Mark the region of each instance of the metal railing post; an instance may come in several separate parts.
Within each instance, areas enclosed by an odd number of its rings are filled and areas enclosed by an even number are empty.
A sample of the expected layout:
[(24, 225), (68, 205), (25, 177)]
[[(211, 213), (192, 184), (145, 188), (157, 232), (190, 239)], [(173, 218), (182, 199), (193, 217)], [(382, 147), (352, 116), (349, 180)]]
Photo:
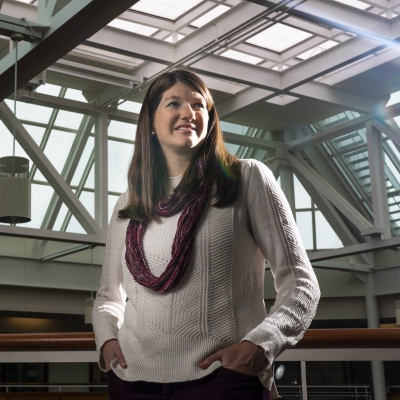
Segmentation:
[(306, 363), (305, 361), (301, 361), (301, 371), (302, 389), (302, 399), (304, 400), (308, 400), (307, 391), (306, 371)]

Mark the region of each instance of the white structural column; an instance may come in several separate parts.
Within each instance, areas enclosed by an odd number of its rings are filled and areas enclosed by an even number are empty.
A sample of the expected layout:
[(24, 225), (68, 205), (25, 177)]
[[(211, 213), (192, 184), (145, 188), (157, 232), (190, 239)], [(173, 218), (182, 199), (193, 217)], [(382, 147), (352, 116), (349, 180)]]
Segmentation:
[(292, 211), (294, 217), (296, 218), (295, 205), (294, 181), (293, 176), (293, 168), (282, 164), (280, 166), (280, 184), (283, 191), (288, 201)]
[(374, 225), (379, 228), (383, 228), (383, 238), (391, 238), (391, 232), (388, 209), (388, 204), (386, 183), (385, 170), (385, 164), (381, 133), (373, 124), (373, 120), (366, 123), (367, 140), (371, 187), (371, 192), (373, 207)]
[[(375, 277), (374, 273), (367, 273), (365, 279), (365, 286), (366, 308), (367, 314), (368, 328), (379, 328), (379, 317), (378, 304), (376, 295), (375, 282)], [(387, 399), (385, 378), (384, 373), (383, 361), (371, 361), (373, 384), (374, 395), (375, 399), (383, 400)]]
[(95, 187), (94, 192), (95, 196), (95, 219), (104, 233), (108, 225), (108, 114), (104, 112), (100, 112), (96, 117), (95, 122), (95, 145), (94, 149), (95, 181)]

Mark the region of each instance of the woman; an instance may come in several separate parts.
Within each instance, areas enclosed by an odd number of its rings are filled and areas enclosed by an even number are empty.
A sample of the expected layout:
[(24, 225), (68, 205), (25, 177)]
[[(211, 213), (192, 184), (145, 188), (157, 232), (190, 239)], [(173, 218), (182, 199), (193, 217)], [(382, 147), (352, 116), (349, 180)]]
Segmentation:
[[(255, 160), (240, 160), (228, 154), (224, 146), (218, 115), (209, 90), (199, 77), (185, 69), (164, 74), (155, 80), (146, 94), (138, 121), (135, 150), (128, 174), (129, 189), (117, 202), (110, 224), (100, 287), (94, 307), (93, 322), (101, 368), (107, 371), (110, 399), (238, 399), (242, 400), (269, 399), (271, 394), (277, 396), (273, 383), (272, 362), (284, 349), (294, 346), (304, 333), (314, 316), (319, 296), (318, 284), (303, 247), (288, 204), (271, 173), (265, 165)], [(269, 262), (275, 281), (277, 300), (267, 316), (264, 303), (264, 282), (265, 260)]]

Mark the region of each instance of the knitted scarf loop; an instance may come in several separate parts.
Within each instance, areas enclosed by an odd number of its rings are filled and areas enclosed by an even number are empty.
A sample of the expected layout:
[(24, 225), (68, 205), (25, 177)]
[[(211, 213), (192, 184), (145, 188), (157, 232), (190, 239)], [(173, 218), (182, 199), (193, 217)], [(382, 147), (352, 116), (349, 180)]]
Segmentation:
[(163, 217), (168, 217), (176, 214), (181, 211), (181, 215), (178, 221), (178, 225), (172, 246), (171, 255), (171, 260), (162, 274), (158, 278), (150, 272), (145, 257), (143, 247), (143, 237), (149, 222), (148, 220), (141, 222), (130, 220), (127, 230), (126, 239), (126, 251), (125, 256), (126, 264), (134, 279), (137, 283), (158, 292), (164, 292), (176, 286), (184, 274), (189, 264), (196, 227), (208, 197), (209, 187), (205, 180), (200, 178), (193, 187), (193, 189), (185, 193), (174, 190), (170, 196), (164, 201), (160, 201), (156, 208), (156, 213)]

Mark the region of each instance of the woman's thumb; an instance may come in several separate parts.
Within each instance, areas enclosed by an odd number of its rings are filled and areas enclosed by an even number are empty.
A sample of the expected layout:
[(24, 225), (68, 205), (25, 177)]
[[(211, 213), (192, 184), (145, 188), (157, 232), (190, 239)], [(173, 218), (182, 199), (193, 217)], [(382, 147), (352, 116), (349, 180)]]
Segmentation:
[(210, 355), (202, 361), (199, 365), (200, 368), (203, 369), (207, 369), (213, 362), (217, 361), (221, 361), (222, 359), (223, 353), (224, 355), (223, 349), (221, 349), (216, 352)]

